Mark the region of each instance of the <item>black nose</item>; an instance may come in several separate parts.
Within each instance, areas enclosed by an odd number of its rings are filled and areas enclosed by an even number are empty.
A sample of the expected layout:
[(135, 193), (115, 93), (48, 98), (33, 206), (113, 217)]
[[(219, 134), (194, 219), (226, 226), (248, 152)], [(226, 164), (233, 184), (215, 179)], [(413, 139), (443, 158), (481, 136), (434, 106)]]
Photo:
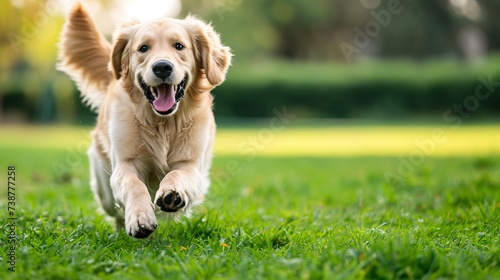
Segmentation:
[(160, 61), (156, 61), (152, 66), (153, 73), (159, 78), (163, 80), (170, 76), (173, 70), (173, 66), (172, 63), (166, 60), (158, 60)]

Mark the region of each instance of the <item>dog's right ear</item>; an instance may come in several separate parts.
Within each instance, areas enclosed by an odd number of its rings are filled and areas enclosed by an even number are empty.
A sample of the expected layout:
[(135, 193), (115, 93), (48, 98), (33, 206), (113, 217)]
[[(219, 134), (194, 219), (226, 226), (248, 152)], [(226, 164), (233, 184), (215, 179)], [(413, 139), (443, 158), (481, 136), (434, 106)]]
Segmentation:
[(113, 47), (111, 57), (111, 62), (110, 67), (114, 75), (117, 80), (124, 76), (128, 74), (129, 63), (130, 57), (130, 50), (129, 43), (134, 33), (139, 22), (133, 21), (123, 25), (116, 31), (113, 36)]

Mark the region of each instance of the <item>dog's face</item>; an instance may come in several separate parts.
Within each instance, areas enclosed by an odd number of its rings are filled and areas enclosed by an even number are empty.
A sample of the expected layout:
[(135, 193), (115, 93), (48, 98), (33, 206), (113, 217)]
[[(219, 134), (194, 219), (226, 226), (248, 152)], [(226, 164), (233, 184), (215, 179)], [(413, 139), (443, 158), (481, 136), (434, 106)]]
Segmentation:
[(190, 37), (186, 30), (178, 23), (173, 20), (165, 20), (143, 25), (138, 28), (136, 35), (130, 43), (130, 68), (134, 73), (134, 80), (136, 87), (141, 88), (146, 98), (152, 105), (155, 112), (160, 115), (169, 115), (174, 113), (177, 109), (179, 103), (184, 96), (187, 82), (193, 79), (193, 66), (196, 65), (194, 56), (193, 47)]
[(177, 111), (184, 96), (190, 88), (195, 89), (190, 92), (201, 93), (211, 88), (202, 88), (203, 82), (206, 79), (211, 87), (218, 85), (224, 80), (226, 72), (231, 60), (231, 54), (228, 47), (222, 45), (218, 36), (210, 25), (192, 17), (183, 20), (171, 19), (158, 20), (146, 23), (132, 23), (121, 28), (115, 36), (111, 65), (116, 78), (122, 80), (125, 89), (130, 95), (133, 103), (149, 102), (154, 112), (160, 116), (168, 116), (173, 114)]

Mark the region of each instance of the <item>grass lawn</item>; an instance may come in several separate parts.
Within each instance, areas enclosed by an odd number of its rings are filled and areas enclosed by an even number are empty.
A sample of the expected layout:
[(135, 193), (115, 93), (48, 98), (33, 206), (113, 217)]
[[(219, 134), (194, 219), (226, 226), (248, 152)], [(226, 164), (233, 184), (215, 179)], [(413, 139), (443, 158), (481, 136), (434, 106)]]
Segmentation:
[[(3, 188), (0, 202), (4, 233), (0, 238), (2, 247), (0, 279), (164, 279), (362, 279), (385, 278), (406, 279), (500, 279), (500, 126), (463, 126), (458, 129), (423, 126), (408, 127), (400, 126), (316, 128), (291, 128), (269, 134), (264, 128), (239, 129), (220, 129), (212, 171), (213, 183), (204, 205), (196, 210), (193, 218), (178, 223), (163, 221), (151, 237), (143, 240), (133, 239), (123, 232), (116, 233), (104, 215), (98, 212), (88, 185), (88, 165), (84, 150), (88, 143), (86, 128), (34, 127), (0, 127), (0, 181)], [(9, 164), (16, 166), (16, 255), (15, 272), (8, 272), (10, 246), (7, 204), (7, 173)], [(434, 129), (443, 129), (440, 139), (432, 137)]]

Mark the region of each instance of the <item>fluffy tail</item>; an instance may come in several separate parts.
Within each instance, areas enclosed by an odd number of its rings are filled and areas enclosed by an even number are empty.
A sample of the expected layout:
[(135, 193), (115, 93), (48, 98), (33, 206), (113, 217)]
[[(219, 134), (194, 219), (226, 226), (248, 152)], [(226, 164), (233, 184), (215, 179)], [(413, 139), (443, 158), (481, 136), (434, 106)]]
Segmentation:
[(108, 70), (108, 64), (110, 59), (111, 45), (104, 37), (95, 25), (92, 19), (84, 7), (78, 2), (71, 11), (60, 36), (58, 69), (63, 71), (70, 75), (77, 85), (83, 97), (83, 102), (91, 107), (94, 111), (98, 111), (101, 104), (104, 99), (107, 88), (113, 77), (112, 73)]

